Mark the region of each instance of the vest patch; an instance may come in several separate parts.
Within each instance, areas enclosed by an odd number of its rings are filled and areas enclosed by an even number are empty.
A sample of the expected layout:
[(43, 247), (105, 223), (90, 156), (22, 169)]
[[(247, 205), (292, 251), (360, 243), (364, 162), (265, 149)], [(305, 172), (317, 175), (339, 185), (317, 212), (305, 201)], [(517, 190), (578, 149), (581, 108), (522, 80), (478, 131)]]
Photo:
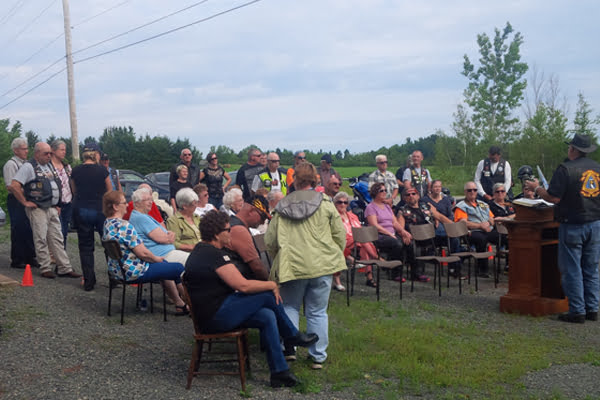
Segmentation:
[(580, 179), (582, 183), (580, 194), (584, 197), (597, 197), (600, 193), (600, 185), (599, 187), (600, 179), (600, 174), (593, 170), (586, 170), (582, 175)]

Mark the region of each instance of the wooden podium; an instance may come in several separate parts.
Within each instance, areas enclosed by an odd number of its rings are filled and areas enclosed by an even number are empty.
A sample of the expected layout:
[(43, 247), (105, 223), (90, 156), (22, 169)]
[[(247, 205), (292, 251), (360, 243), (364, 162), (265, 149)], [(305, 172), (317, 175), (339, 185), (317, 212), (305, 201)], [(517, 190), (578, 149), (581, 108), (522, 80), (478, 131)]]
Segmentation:
[(568, 302), (563, 293), (560, 282), (560, 273), (558, 267), (558, 223), (553, 221), (553, 208), (547, 208), (539, 209), (515, 205), (516, 217), (514, 221), (506, 222), (509, 234), (510, 264), (508, 293), (500, 298), (500, 311), (505, 312), (536, 316), (560, 313), (568, 311)]

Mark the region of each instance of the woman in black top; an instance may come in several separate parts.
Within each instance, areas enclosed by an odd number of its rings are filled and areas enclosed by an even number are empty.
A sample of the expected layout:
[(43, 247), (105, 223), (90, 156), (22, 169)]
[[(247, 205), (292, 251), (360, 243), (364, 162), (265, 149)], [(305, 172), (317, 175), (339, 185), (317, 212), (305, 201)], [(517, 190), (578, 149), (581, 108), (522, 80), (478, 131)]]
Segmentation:
[(73, 197), (73, 217), (77, 227), (78, 243), (82, 270), (84, 278), (84, 290), (89, 291), (93, 290), (96, 282), (94, 267), (94, 231), (102, 237), (105, 217), (102, 211), (102, 199), (105, 192), (111, 191), (112, 187), (107, 169), (98, 164), (100, 157), (100, 150), (96, 143), (91, 143), (84, 146), (82, 157), (83, 163), (72, 170), (71, 177)]
[(318, 340), (317, 334), (301, 334), (288, 318), (282, 306), (277, 284), (272, 281), (247, 280), (237, 269), (226, 252), (221, 250), (223, 246), (230, 243), (230, 226), (228, 214), (211, 210), (202, 219), (199, 226), (203, 241), (197, 244), (187, 260), (183, 279), (190, 296), (195, 323), (205, 333), (225, 332), (242, 327), (259, 328), (261, 340), (265, 348), (271, 376), (271, 387), (296, 386), (299, 382), (298, 378), (290, 371), (281, 349), (280, 336), (284, 338), (285, 343), (290, 346), (309, 346)]
[[(208, 162), (208, 166), (201, 171), (200, 174), (199, 181), (207, 185), (209, 194), (209, 202), (218, 209), (221, 207), (224, 190), (231, 182), (231, 178), (227, 172), (218, 164), (218, 158), (215, 152), (209, 152), (206, 158)], [(227, 181), (223, 184), (223, 177)]]
[(179, 190), (183, 188), (192, 188), (192, 184), (189, 182), (188, 177), (189, 171), (186, 165), (181, 164), (177, 167), (176, 171), (178, 178), (176, 181), (171, 182), (170, 191), (170, 203), (173, 209), (173, 213), (177, 212), (178, 208), (176, 201), (176, 195)]

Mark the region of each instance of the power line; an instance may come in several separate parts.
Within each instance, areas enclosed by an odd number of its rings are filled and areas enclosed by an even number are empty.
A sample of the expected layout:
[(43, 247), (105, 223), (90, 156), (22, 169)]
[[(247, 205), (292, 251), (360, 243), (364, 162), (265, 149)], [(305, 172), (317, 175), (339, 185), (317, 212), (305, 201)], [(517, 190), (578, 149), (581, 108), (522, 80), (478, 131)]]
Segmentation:
[(115, 9), (131, 1), (132, 0), (125, 0), (99, 13), (89, 17), (78, 23), (73, 25), (72, 28), (74, 28), (84, 24), (98, 17)]
[(13, 37), (6, 42), (6, 44), (10, 43), (14, 41), (32, 25), (54, 4), (58, 0), (51, 0), (49, 4), (35, 17), (22, 29)]
[(158, 34), (129, 44), (82, 59), (74, 61), (74, 65), (75, 64), (83, 62), (109, 54), (115, 52), (161, 37), (192, 26), (213, 19), (217, 17), (237, 10), (261, 1), (263, 0), (253, 0), (248, 2), (201, 19), (193, 22)]
[(1, 94), (0, 93), (0, 98), (12, 92), (22, 86), (26, 83), (38, 76), (52, 67), (61, 61), (66, 57), (64, 56), (61, 57), (37, 73), (31, 76), (16, 86)]
[(66, 66), (64, 68), (51, 75), (51, 76), (46, 79), (30, 89), (12, 100), (10, 102), (3, 104), (5, 105), (0, 106), (0, 110), (1, 110), (20, 99), (31, 92), (49, 81), (55, 77), (59, 74), (66, 70)]
[(0, 19), (0, 25), (4, 24), (5, 23), (15, 14), (19, 7), (20, 7), (27, 1), (25, 0), (17, 0), (9, 10), (5, 16)]
[(136, 27), (127, 31), (108, 38), (93, 44), (81, 49), (77, 50), (72, 53), (74, 55), (98, 46), (102, 44), (115, 39), (121, 37), (138, 30), (168, 18), (172, 16), (207, 2), (209, 0), (203, 0), (198, 2), (184, 8), (151, 21), (142, 25)]

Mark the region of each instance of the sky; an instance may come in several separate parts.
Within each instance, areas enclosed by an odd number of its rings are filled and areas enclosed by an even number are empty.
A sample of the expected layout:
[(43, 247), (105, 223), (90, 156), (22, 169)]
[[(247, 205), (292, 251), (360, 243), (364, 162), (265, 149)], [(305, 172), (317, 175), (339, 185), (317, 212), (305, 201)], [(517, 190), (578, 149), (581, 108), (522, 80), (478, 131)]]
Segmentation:
[[(440, 129), (450, 136), (453, 117), (468, 82), (461, 72), (465, 53), (474, 61), (478, 59), (477, 34), (486, 33), (493, 38), (495, 28), (502, 29), (507, 21), (525, 38), (521, 49), (522, 59), (531, 68), (525, 77), (531, 82), (533, 66), (541, 77), (556, 77), (571, 125), (579, 91), (596, 113), (600, 115), (600, 54), (598, 50), (600, 2), (594, 0), (568, 1), (495, 1), (309, 0), (263, 0), (137, 45), (94, 58), (85, 59), (181, 27), (244, 4), (251, 0), (77, 0), (70, 3), (75, 95), (79, 140), (89, 136), (99, 137), (107, 126), (132, 126), (137, 135), (167, 136), (173, 140), (184, 137), (205, 154), (211, 146), (224, 145), (238, 151), (253, 143), (264, 150), (277, 148), (361, 152), (428, 136)], [(65, 50), (62, 0), (4, 0), (0, 16), (0, 119), (20, 120), (25, 130), (33, 130), (42, 138), (70, 135), (67, 82)], [(193, 5), (190, 9), (139, 29), (133, 29)], [(53, 78), (25, 95), (25, 93), (54, 74)], [(105, 40), (129, 31), (113, 40)]]

